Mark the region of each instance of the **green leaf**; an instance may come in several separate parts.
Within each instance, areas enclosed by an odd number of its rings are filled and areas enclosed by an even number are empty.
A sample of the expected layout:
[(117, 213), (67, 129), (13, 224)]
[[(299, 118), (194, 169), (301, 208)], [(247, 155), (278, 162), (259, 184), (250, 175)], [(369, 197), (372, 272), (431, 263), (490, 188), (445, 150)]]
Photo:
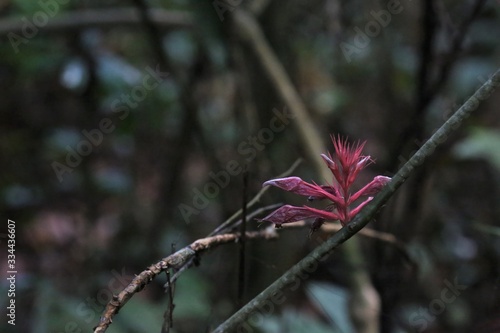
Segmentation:
[(463, 159), (484, 159), (500, 170), (500, 148), (500, 131), (491, 129), (474, 128), (466, 138), (460, 142), (453, 148), (452, 153), (457, 157)]
[(335, 333), (337, 332), (348, 333), (352, 331), (342, 331), (337, 329), (333, 329), (330, 326), (320, 322), (316, 319), (294, 310), (289, 309), (284, 311), (281, 317), (274, 316), (265, 318), (261, 325), (256, 325), (256, 332), (276, 333), (287, 332), (296, 332), (319, 333)]
[(335, 326), (337, 326), (340, 332), (347, 333), (354, 332), (354, 329), (349, 319), (348, 304), (349, 295), (346, 289), (340, 287), (329, 283), (319, 282), (311, 282), (306, 286), (306, 291), (312, 303), (316, 305), (318, 309), (323, 310), (324, 314), (328, 317)]
[(500, 237), (500, 227), (497, 227), (484, 224), (480, 223), (474, 223), (473, 226), (474, 228), (487, 234), (489, 234), (495, 236)]

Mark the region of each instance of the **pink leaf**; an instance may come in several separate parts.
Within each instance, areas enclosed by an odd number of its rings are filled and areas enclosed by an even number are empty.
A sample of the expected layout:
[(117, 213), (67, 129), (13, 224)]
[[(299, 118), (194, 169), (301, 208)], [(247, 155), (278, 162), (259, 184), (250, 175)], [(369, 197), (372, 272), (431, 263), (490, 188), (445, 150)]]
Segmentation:
[(289, 205), (284, 205), (262, 219), (260, 221), (267, 221), (273, 223), (278, 227), (282, 224), (287, 223), (293, 222), (310, 218), (318, 218), (318, 217), (330, 220), (337, 220), (338, 218), (337, 214), (331, 212), (327, 212), (322, 210), (317, 210), (306, 206), (302, 207), (298, 207)]
[[(296, 194), (307, 196), (309, 200), (322, 199), (329, 199), (332, 203), (324, 209), (318, 209), (306, 206), (300, 207), (285, 205), (267, 216), (261, 220), (275, 223), (278, 228), (282, 224), (310, 218), (316, 218), (313, 229), (317, 229), (326, 220), (339, 220), (344, 226), (372, 200), (374, 195), (381, 191), (391, 178), (383, 176), (377, 176), (369, 183), (352, 195), (351, 186), (355, 181), (360, 171), (373, 162), (370, 156), (361, 155), (366, 142), (349, 143), (346, 138), (331, 136), (336, 154), (320, 154), (333, 175), (333, 185), (319, 185), (315, 183), (308, 183), (297, 177), (289, 177), (270, 180), (263, 185), (271, 185)], [(362, 197), (369, 196), (366, 200), (351, 210), (351, 204)]]
[(335, 190), (327, 187), (308, 183), (304, 181), (298, 177), (288, 177), (284, 178), (280, 178), (267, 181), (262, 186), (270, 185), (275, 186), (287, 191), (301, 195), (306, 196), (312, 197), (312, 199), (328, 199), (332, 201), (337, 204), (341, 202), (341, 198), (335, 195)]
[[(373, 198), (374, 197), (368, 197), (367, 199), (360, 204), (354, 209), (349, 213), (349, 221), (353, 219), (361, 210), (361, 209), (369, 203)], [(344, 225), (343, 222), (342, 224)]]
[(349, 204), (355, 201), (361, 197), (364, 196), (371, 196), (376, 194), (382, 190), (382, 189), (391, 179), (390, 177), (382, 176), (376, 176), (371, 182), (366, 185), (361, 189), (351, 196), (349, 200)]

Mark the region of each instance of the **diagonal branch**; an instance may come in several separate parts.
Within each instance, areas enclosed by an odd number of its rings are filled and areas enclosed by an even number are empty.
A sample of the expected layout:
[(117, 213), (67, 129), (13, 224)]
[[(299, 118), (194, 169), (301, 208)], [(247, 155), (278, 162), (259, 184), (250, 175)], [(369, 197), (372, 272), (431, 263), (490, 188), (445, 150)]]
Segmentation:
[(407, 179), (415, 169), (423, 163), (425, 159), (432, 155), (437, 147), (445, 141), (452, 132), (456, 130), (465, 119), (469, 117), (482, 101), (489, 97), (496, 87), (500, 86), (500, 69), (485, 83), (453, 114), (411, 158), (397, 173), (393, 178), (365, 209), (356, 216), (354, 220), (347, 225), (291, 268), (272, 284), (213, 331), (213, 333), (233, 332), (242, 324), (266, 302), (284, 290), (292, 283), (296, 286), (296, 281), (300, 281), (305, 272), (310, 272), (312, 267), (317, 267), (319, 261), (323, 260), (343, 243), (365, 227), (378, 211)]
[[(114, 295), (112, 300), (107, 305), (102, 315), (98, 326), (94, 329), (94, 333), (105, 332), (108, 326), (112, 323), (112, 319), (134, 294), (140, 291), (159, 274), (164, 271), (168, 272), (169, 268), (174, 268), (176, 272), (171, 278), (167, 275), (169, 280), (166, 286), (170, 289), (171, 285), (175, 282), (182, 272), (191, 266), (196, 260), (200, 253), (214, 246), (239, 241), (241, 233), (230, 233), (222, 234), (223, 231), (227, 232), (231, 228), (237, 227), (242, 221), (239, 217), (244, 209), (240, 209), (205, 238), (198, 240), (169, 256), (161, 260), (138, 275), (133, 280), (124, 290), (117, 295)], [(255, 239), (259, 238), (268, 239), (274, 239), (279, 236), (271, 226), (262, 231), (256, 232), (245, 232), (245, 239)], [(250, 208), (259, 201), (262, 195), (267, 191), (268, 187), (265, 187), (246, 204), (246, 209)], [(247, 219), (251, 219), (260, 214), (264, 211), (276, 208), (276, 204), (266, 207), (262, 207), (249, 214)], [(302, 162), (298, 158), (290, 168), (278, 177), (283, 177), (292, 173), (298, 166)], [(170, 297), (172, 293), (170, 290)]]
[[(155, 278), (161, 273), (171, 268), (175, 269), (181, 267), (186, 263), (193, 259), (201, 253), (219, 245), (235, 242), (240, 238), (240, 233), (234, 233), (230, 234), (223, 234), (200, 239), (183, 248), (171, 255), (150, 266), (134, 278), (126, 288), (117, 295), (113, 295), (112, 300), (107, 304), (98, 324), (94, 329), (94, 333), (100, 333), (105, 332), (108, 327), (112, 322), (112, 319), (118, 312), (130, 299), (134, 294), (140, 291)], [(270, 227), (262, 231), (248, 232), (245, 235), (246, 239), (276, 239), (278, 235), (274, 228)]]

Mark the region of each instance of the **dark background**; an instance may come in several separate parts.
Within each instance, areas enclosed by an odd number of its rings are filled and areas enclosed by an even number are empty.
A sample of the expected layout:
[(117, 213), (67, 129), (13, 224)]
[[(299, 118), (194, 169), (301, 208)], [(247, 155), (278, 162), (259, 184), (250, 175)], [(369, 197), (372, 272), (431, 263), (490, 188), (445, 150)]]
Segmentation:
[[(228, 171), (228, 162), (249, 168), (248, 198), (258, 193), (263, 182), (287, 170), (299, 156), (305, 159), (294, 174), (308, 181), (322, 183), (297, 132), (301, 124), (291, 119), (282, 130), (264, 138), (262, 130), (287, 106), (256, 55), (255, 48), (238, 33), (232, 11), (209, 1), (8, 1), (0, 1), (0, 159), (1, 171), (0, 185), (2, 274), (0, 308), (7, 307), (7, 218), (16, 221), (16, 327), (10, 326), (2, 314), (1, 332), (88, 332), (95, 326), (107, 300), (147, 266), (207, 234), (242, 206), (243, 172), (237, 171), (208, 198), (195, 202), (215, 175)], [(260, 1), (242, 2), (233, 10), (263, 6), (255, 18), (305, 104), (325, 145), (333, 152), (329, 134), (343, 134), (353, 141), (367, 141), (364, 152), (375, 160), (360, 177), (362, 182), (377, 174), (391, 176), (422, 144), (499, 66), (500, 5), (498, 1)], [(399, 190), (370, 228), (395, 235), (402, 246), (358, 235), (364, 266), (381, 299), (380, 332), (500, 332), (500, 299), (500, 176), (499, 91), (484, 101), (476, 111)], [(337, 251), (294, 292), (253, 331), (268, 332), (352, 332), (345, 304), (349, 297), (349, 262)], [(237, 309), (238, 244), (220, 246), (201, 257), (200, 265), (181, 274), (175, 292), (174, 332), (207, 332)], [(307, 228), (281, 231), (278, 241), (248, 241), (245, 301), (250, 300), (329, 235), (321, 233), (309, 240)], [(163, 274), (139, 293), (118, 313), (108, 332), (159, 332), (169, 300), (162, 287), (166, 280)], [(302, 205), (304, 199), (272, 188), (255, 208), (279, 202)], [(448, 303), (442, 300), (444, 290), (457, 281), (467, 287)], [(375, 17), (390, 5), (398, 8), (382, 28)], [(144, 22), (139, 13), (145, 7), (156, 10), (157, 20)], [(169, 76), (153, 78), (150, 73), (157, 68)], [(251, 220), (247, 229), (258, 230), (258, 223)], [(195, 208), (187, 218), (181, 207)], [(94, 133), (92, 144), (84, 133)], [(360, 32), (372, 28), (372, 37)]]

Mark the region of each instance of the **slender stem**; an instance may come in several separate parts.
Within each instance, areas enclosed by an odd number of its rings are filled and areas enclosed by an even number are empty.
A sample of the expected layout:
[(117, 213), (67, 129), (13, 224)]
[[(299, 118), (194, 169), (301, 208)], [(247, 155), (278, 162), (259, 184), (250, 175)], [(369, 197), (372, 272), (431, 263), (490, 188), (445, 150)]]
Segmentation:
[[(231, 227), (239, 221), (235, 220), (243, 213), (243, 209), (240, 209), (224, 222), (217, 227), (216, 229), (211, 232), (208, 236), (212, 236), (221, 233), (226, 229), (231, 226)], [(247, 204), (246, 207), (248, 209), (258, 202), (259, 202), (262, 195), (271, 187), (267, 186), (261, 189)], [(302, 159), (297, 159), (290, 168), (275, 178), (280, 178), (285, 177), (291, 174), (298, 166), (302, 161)]]
[[(73, 30), (80, 30), (92, 27), (106, 28), (109, 27), (115, 27), (120, 25), (129, 27), (138, 25), (142, 23), (140, 16), (136, 8), (114, 8), (106, 9), (89, 9), (74, 11), (63, 11), (49, 20), (47, 22), (40, 31), (43, 33), (53, 32), (66, 33)], [(163, 29), (193, 28), (195, 21), (193, 16), (186, 12), (178, 11), (169, 11), (159, 8), (149, 9), (152, 20)], [(18, 34), (22, 34), (26, 24), (20, 17), (14, 17), (10, 18), (2, 18), (0, 21), (0, 35), (6, 35), (11, 33)]]
[(246, 166), (243, 175), (243, 182), (242, 205), (242, 222), (240, 228), (240, 234), (239, 243), (240, 247), (239, 256), (238, 284), (238, 304), (242, 305), (243, 303), (245, 287), (245, 277), (246, 273), (245, 266), (245, 257), (246, 252), (245, 239), (246, 230), (247, 214), (247, 200), (246, 195), (248, 188), (248, 166)]
[(291, 285), (296, 287), (300, 280), (307, 278), (308, 274), (316, 270), (318, 263), (331, 253), (343, 243), (362, 229), (405, 181), (416, 168), (423, 163), (426, 158), (432, 155), (436, 147), (445, 141), (451, 133), (459, 127), (463, 120), (469, 117), (482, 101), (489, 97), (496, 87), (500, 85), (500, 70), (496, 71), (490, 79), (479, 88), (432, 136), (410, 159), (397, 173), (388, 185), (376, 196), (372, 202), (347, 225), (291, 268), (272, 284), (213, 331), (213, 333), (233, 332), (241, 325), (254, 313), (262, 315), (259, 311), (260, 307), (269, 308), (268, 304), (264, 305), (270, 299), (282, 299), (284, 290)]

